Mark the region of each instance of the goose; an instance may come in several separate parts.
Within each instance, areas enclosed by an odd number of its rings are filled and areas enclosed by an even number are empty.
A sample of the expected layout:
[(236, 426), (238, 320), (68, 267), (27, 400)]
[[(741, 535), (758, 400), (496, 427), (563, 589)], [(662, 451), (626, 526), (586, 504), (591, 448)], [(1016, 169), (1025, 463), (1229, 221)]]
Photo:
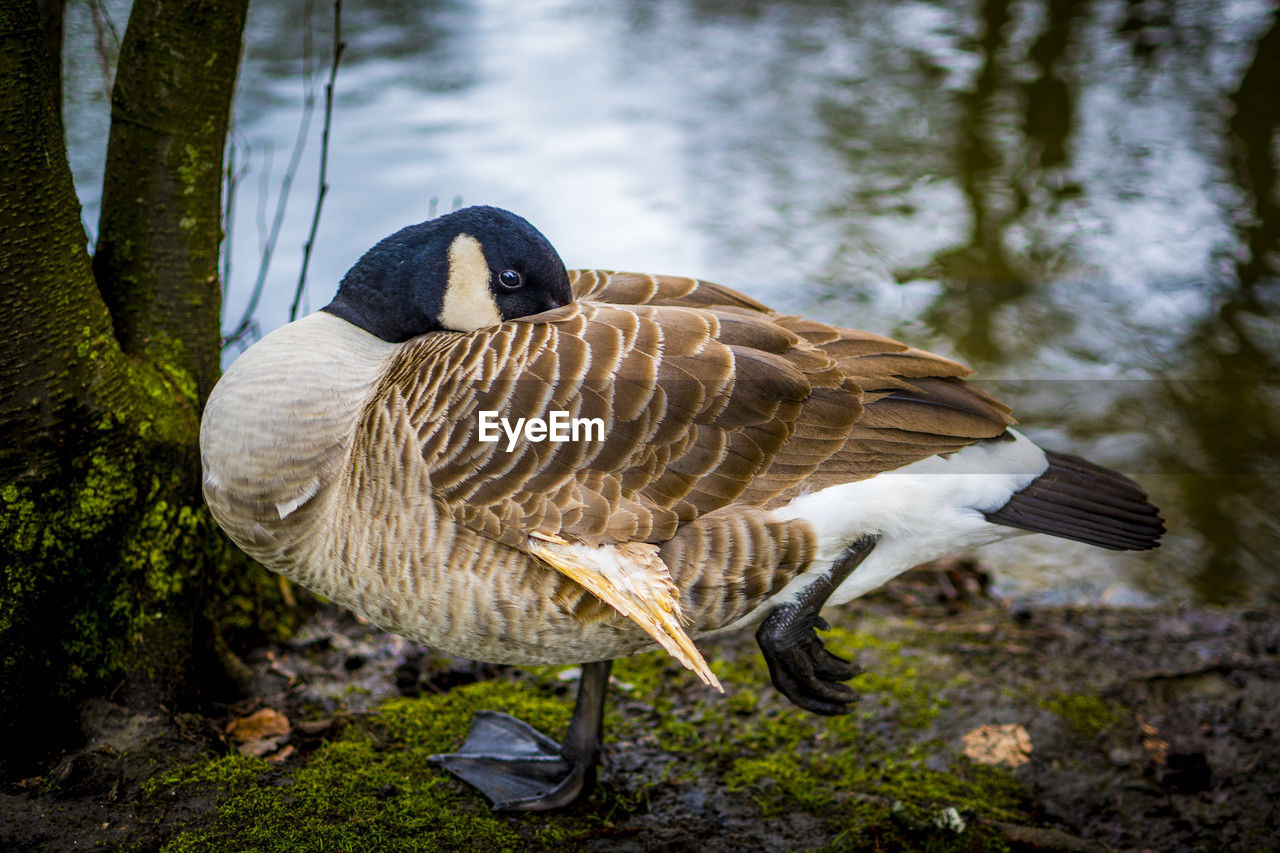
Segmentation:
[(202, 417), (203, 492), (213, 517), (236, 544), (260, 563), (392, 632), (468, 658), (503, 664), (582, 665), (576, 706), (563, 744), (506, 714), (479, 711), (461, 748), (432, 759), (485, 794), (496, 809), (530, 810), (563, 807), (592, 787), (601, 753), (605, 695), (612, 659), (661, 646), (713, 687), (720, 687), (692, 639), (752, 625), (775, 688), (800, 707), (824, 716), (847, 713), (857, 694), (846, 682), (861, 670), (824, 647), (822, 608), (851, 601), (921, 562), (1031, 531), (1119, 550), (1154, 549), (1165, 529), (1157, 510), (1133, 480), (1074, 456), (1042, 449), (1012, 428), (1011, 409), (966, 381), (967, 367), (882, 336), (779, 313), (728, 287), (696, 279), (591, 270), (569, 272), (548, 240), (525, 219), (502, 209), (478, 205), (405, 228), (374, 245), (342, 278), (332, 303), (263, 337), (232, 363), (211, 393)]

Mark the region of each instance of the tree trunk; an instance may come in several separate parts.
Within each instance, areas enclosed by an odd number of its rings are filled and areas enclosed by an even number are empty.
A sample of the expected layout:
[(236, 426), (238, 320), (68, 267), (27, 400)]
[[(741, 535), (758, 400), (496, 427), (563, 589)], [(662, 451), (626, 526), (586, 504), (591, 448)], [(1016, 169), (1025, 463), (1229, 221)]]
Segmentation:
[(119, 61), (98, 256), (91, 265), (63, 142), (56, 77), (37, 0), (20, 0), (0, 7), (0, 317), (6, 333), (0, 336), (0, 744), (0, 765), (57, 743), (77, 695), (112, 682), (153, 686), (172, 699), (189, 698), (218, 681), (223, 632), (262, 623), (275, 612), (274, 586), (217, 532), (200, 498), (197, 432), (200, 407), (218, 374), (218, 257), (223, 150), (247, 0), (136, 1)]
[(123, 350), (178, 369), (195, 382), (195, 397), (202, 402), (217, 379), (220, 353), (218, 256), (222, 236), (221, 219), (222, 163), (248, 0), (207, 0), (183, 3), (142, 0), (134, 4), (123, 44), (112, 97), (112, 118), (94, 269)]

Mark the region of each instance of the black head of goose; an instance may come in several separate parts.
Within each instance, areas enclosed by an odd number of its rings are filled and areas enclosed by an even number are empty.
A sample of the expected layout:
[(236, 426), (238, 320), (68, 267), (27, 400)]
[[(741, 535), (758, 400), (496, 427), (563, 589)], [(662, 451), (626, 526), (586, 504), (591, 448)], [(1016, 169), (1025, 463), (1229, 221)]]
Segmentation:
[(469, 208), (403, 230), (376, 245), (347, 273), (332, 304), (263, 338), (232, 364), (207, 401), (201, 435), (205, 496), (216, 519), (236, 543), (266, 566), (400, 634), (470, 658), (512, 664), (584, 664), (577, 705), (564, 745), (503, 714), (481, 713), (460, 751), (436, 758), (503, 808), (540, 809), (568, 804), (589, 785), (599, 756), (604, 695), (611, 659), (660, 645), (713, 686), (719, 686), (690, 637), (752, 625), (775, 686), (797, 705), (821, 714), (844, 714), (857, 695), (844, 683), (859, 670), (824, 649), (820, 608), (854, 599), (920, 562), (1029, 530), (1116, 549), (1152, 549), (1165, 529), (1156, 510), (1133, 481), (1075, 457), (1042, 450), (1012, 429), (1008, 408), (965, 381), (964, 366), (883, 337), (777, 313), (735, 290), (693, 279), (595, 271), (566, 272), (551, 244), (524, 219), (496, 208)]
[(523, 218), (502, 209), (477, 205), (421, 224), (406, 227), (376, 244), (345, 275), (332, 302), (322, 310), (348, 321), (387, 342), (399, 343), (429, 332), (440, 331), (466, 332), (566, 305), (573, 299), (568, 277), (559, 255), (545, 237)]

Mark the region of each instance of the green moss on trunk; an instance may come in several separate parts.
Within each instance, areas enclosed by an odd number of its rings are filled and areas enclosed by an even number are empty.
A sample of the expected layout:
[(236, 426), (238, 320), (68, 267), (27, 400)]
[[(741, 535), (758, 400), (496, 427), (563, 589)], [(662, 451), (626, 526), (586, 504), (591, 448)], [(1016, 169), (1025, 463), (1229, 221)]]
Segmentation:
[(16, 747), (4, 750), (6, 760), (22, 760), (23, 745), (35, 750), (61, 741), (73, 698), (121, 679), (154, 686), (174, 700), (226, 685), (218, 657), (222, 628), (234, 634), (261, 628), (283, 630), (292, 626), (275, 586), (262, 568), (251, 565), (217, 530), (199, 496), (193, 405), (177, 406), (166, 425), (128, 411), (104, 414), (96, 425), (99, 442), (78, 454), (57, 477), (13, 481), (0, 488), (0, 739)]
[(182, 368), (202, 400), (217, 379), (220, 352), (218, 262), (222, 230), (222, 163), (248, 0), (205, 0), (183, 3), (138, 0), (133, 4), (112, 95), (112, 118), (94, 269), (123, 351)]
[(117, 69), (96, 278), (90, 263), (58, 114), (56, 65), (35, 0), (16, 0), (0, 5), (0, 313), (7, 334), (0, 336), (0, 744), (0, 763), (20, 759), (25, 751), (56, 748), (77, 730), (66, 723), (76, 696), (119, 680), (171, 699), (188, 698), (220, 682), (229, 633), (282, 624), (279, 589), (218, 534), (200, 499), (197, 435), (199, 411), (219, 369), (217, 256), (221, 239), (221, 164), (247, 0), (136, 1)]

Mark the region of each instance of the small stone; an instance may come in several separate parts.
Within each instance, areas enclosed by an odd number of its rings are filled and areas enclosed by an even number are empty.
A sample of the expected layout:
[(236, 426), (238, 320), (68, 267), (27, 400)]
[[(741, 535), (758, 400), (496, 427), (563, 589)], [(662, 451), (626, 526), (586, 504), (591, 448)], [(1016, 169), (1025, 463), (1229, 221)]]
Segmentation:
[(943, 830), (951, 832), (958, 835), (964, 833), (967, 828), (967, 824), (961, 816), (955, 807), (948, 807), (934, 814), (933, 821), (936, 826)]
[(680, 798), (683, 805), (695, 814), (700, 814), (705, 811), (705, 808), (707, 796), (705, 791), (694, 788), (683, 794)]

